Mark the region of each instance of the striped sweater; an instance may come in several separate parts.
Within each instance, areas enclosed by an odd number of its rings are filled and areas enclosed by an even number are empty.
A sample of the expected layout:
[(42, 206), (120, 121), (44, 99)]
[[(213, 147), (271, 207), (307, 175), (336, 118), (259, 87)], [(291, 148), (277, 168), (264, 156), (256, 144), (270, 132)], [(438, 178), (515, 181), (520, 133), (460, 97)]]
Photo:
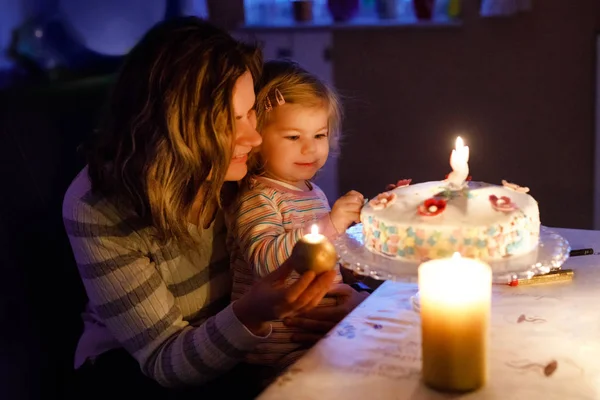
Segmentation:
[[(330, 219), (330, 209), (326, 196), (318, 186), (311, 184), (311, 191), (300, 191), (288, 188), (269, 179), (259, 177), (252, 180), (249, 187), (244, 188), (236, 204), (228, 214), (229, 242), (233, 275), (233, 287), (232, 300), (237, 299), (248, 291), (254, 282), (273, 271), (289, 257), (294, 246), (301, 237), (310, 232), (311, 225), (318, 224), (319, 232), (332, 239), (338, 235)], [(271, 338), (256, 347), (256, 351), (248, 354), (246, 361), (250, 363), (270, 366), (277, 368), (285, 368), (293, 362), (306, 350), (300, 345), (291, 341), (291, 336), (297, 330), (285, 326), (281, 321), (273, 321)], [(335, 299), (325, 297), (319, 306), (328, 306), (335, 305)], [(290, 277), (288, 284), (299, 278), (295, 271)], [(341, 282), (342, 278), (339, 271), (335, 283)]]
[(244, 354), (269, 337), (256, 337), (237, 319), (230, 304), (231, 278), (225, 243), (226, 233), (222, 213), (206, 231), (190, 224), (190, 232), (198, 246), (192, 249), (174, 243), (162, 247), (154, 237), (152, 228), (141, 224), (136, 216), (106, 199), (92, 194), (86, 167), (75, 179), (66, 193), (63, 204), (64, 223), (89, 301), (84, 314), (84, 330), (76, 350), (75, 363), (76, 368), (106, 351), (116, 348), (125, 348), (138, 361), (143, 372), (164, 386), (171, 387), (202, 384), (222, 374), (244, 358)]

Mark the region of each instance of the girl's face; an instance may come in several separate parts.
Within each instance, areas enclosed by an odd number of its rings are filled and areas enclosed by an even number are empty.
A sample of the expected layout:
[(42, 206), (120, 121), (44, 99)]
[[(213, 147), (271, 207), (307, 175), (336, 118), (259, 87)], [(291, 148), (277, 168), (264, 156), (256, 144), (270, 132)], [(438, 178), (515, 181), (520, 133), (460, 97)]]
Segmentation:
[(307, 188), (303, 181), (312, 179), (318, 170), (324, 166), (329, 154), (328, 127), (328, 109), (325, 105), (310, 107), (287, 103), (274, 107), (268, 114), (268, 119), (261, 133), (263, 141), (260, 151), (265, 164), (266, 175), (273, 178), (289, 183), (303, 189)]
[(237, 80), (233, 90), (233, 107), (235, 115), (235, 126), (236, 136), (234, 140), (234, 150), (231, 162), (225, 176), (225, 181), (239, 181), (247, 174), (247, 163), (248, 153), (262, 142), (261, 136), (256, 130), (256, 114), (254, 109), (255, 99), (253, 80), (252, 76), (250, 72), (246, 72)]

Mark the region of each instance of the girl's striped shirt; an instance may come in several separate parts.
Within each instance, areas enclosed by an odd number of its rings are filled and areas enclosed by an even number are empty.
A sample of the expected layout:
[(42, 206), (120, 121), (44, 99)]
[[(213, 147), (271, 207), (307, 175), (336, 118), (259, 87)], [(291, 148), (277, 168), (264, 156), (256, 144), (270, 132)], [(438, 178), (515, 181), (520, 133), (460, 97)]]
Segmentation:
[[(310, 233), (312, 224), (319, 226), (319, 232), (332, 240), (338, 235), (330, 219), (330, 209), (326, 196), (317, 185), (309, 182), (309, 191), (298, 191), (270, 179), (257, 177), (250, 180), (250, 184), (243, 188), (242, 192), (228, 216), (230, 253), (233, 276), (233, 287), (232, 300), (239, 298), (250, 289), (253, 283), (272, 272), (290, 256), (294, 246), (304, 234)], [(274, 321), (272, 333), (268, 340), (258, 345), (255, 352), (248, 354), (247, 361), (252, 363), (283, 368), (296, 360), (305, 349), (301, 346), (291, 342), (291, 336), (296, 330), (285, 326), (281, 321)], [(335, 305), (335, 298), (325, 298), (319, 306), (328, 306)], [(298, 279), (298, 274), (293, 273), (288, 280), (292, 281)], [(335, 282), (339, 284), (342, 280), (339, 270)]]

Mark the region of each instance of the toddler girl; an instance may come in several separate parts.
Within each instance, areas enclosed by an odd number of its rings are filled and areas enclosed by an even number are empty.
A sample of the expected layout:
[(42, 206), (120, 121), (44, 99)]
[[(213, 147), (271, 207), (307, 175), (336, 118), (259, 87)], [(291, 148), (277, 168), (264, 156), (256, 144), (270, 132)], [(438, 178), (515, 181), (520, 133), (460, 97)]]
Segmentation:
[[(253, 283), (279, 266), (289, 257), (296, 242), (316, 224), (320, 233), (332, 240), (359, 219), (360, 210), (363, 204), (363, 196), (355, 191), (351, 191), (336, 201), (331, 210), (324, 192), (311, 180), (327, 160), (331, 149), (336, 150), (340, 133), (341, 108), (337, 96), (326, 84), (291, 61), (270, 61), (265, 64), (262, 77), (257, 87), (257, 128), (263, 139), (261, 147), (250, 157), (248, 178), (243, 184), (235, 205), (230, 209), (229, 228), (233, 277), (233, 301), (251, 288)], [(290, 340), (295, 330), (286, 326), (280, 321), (274, 321), (269, 342), (259, 346), (246, 360), (251, 363), (275, 367), (279, 370), (288, 366), (302, 355), (306, 348)], [(335, 306), (335, 298), (325, 298), (319, 306)], [(336, 284), (342, 281), (339, 269)], [(298, 279), (295, 272), (289, 279)]]

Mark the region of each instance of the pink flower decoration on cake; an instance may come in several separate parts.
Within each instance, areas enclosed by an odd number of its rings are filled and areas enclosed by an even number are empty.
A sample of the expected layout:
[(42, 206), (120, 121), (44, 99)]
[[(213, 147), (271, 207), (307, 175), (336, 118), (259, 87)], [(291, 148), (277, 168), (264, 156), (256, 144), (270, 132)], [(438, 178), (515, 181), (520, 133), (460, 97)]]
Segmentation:
[(369, 201), (369, 203), (374, 210), (381, 210), (385, 208), (394, 203), (397, 197), (395, 193), (389, 192), (384, 192)]
[(418, 214), (422, 216), (435, 216), (441, 214), (445, 209), (447, 204), (446, 200), (437, 198), (429, 198), (424, 201), (417, 209)]
[(518, 207), (514, 204), (509, 197), (504, 196), (498, 197), (495, 195), (490, 195), (489, 199), (493, 208), (498, 211), (505, 212), (509, 212), (514, 210)]
[(518, 185), (518, 184), (507, 182), (509, 181), (503, 180), (502, 181), (502, 185), (506, 188), (513, 190), (517, 192), (523, 193), (527, 193), (531, 190), (527, 187), (523, 187)]
[(402, 180), (398, 180), (396, 184), (391, 184), (387, 185), (386, 190), (391, 190), (397, 188), (405, 187), (410, 185), (412, 181), (412, 179), (400, 179)]

